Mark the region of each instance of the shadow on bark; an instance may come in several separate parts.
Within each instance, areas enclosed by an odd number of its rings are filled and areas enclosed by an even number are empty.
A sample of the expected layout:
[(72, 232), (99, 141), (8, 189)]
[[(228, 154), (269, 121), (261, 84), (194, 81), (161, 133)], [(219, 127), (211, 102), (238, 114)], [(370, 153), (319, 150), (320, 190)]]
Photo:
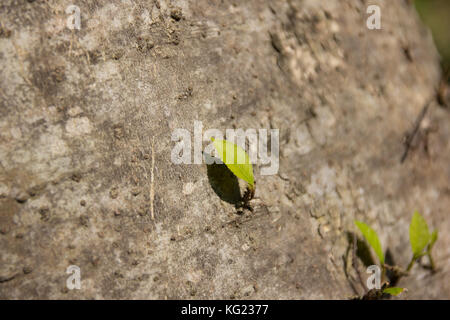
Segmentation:
[[(215, 163), (207, 165), (207, 173), (209, 182), (212, 188), (217, 195), (223, 200), (229, 203), (237, 206), (241, 200), (241, 195), (238, 180), (236, 176), (229, 170), (225, 164), (220, 164)], [(212, 158), (210, 159), (216, 160), (216, 158)]]
[[(386, 270), (386, 275), (388, 279), (391, 286), (396, 286), (400, 278), (400, 276), (396, 273), (389, 269)], [(385, 263), (388, 265), (392, 266), (396, 266), (392, 253), (389, 248), (388, 248), (385, 253)]]
[[(363, 264), (367, 267), (371, 265), (374, 265), (375, 263), (371, 254), (370, 249), (364, 240), (362, 240), (358, 237), (356, 237), (356, 256), (361, 260)], [(350, 232), (347, 232), (347, 237), (349, 245), (349, 251), (353, 247), (354, 233)]]

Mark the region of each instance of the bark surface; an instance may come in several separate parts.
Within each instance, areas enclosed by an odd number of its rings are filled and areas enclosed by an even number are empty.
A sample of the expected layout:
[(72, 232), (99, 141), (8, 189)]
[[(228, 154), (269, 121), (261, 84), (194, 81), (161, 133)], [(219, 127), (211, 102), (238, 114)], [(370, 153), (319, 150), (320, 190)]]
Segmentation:
[[(450, 298), (449, 268), (450, 142), (449, 112), (431, 103), (403, 163), (399, 162), (405, 149), (404, 136), (411, 131), (424, 106), (433, 96), (440, 79), (439, 59), (430, 35), (407, 1), (370, 1), (381, 6), (382, 30), (368, 30), (366, 25), (368, 1), (255, 1), (75, 1), (81, 10), (81, 30), (69, 30), (66, 26), (68, 1), (3, 1), (0, 8), (0, 298), (74, 299), (78, 298), (163, 299), (168, 298), (343, 299), (363, 291), (351, 262), (350, 232), (355, 232), (354, 219), (364, 221), (377, 230), (384, 248), (389, 249), (396, 263), (405, 268), (411, 256), (407, 226), (416, 208), (441, 233), (433, 252), (438, 271), (435, 275), (417, 265), (398, 285), (408, 288), (407, 298)], [(256, 199), (251, 202), (255, 211), (239, 213), (234, 204), (242, 192), (225, 168), (202, 165), (176, 165), (171, 161), (172, 133), (177, 127), (193, 131), (195, 120), (202, 121), (204, 129), (251, 128), (280, 128), (280, 167), (277, 175), (262, 176), (256, 166)], [(81, 290), (68, 290), (66, 270), (71, 264), (81, 267)], [(365, 269), (359, 261), (360, 272), (365, 276)]]

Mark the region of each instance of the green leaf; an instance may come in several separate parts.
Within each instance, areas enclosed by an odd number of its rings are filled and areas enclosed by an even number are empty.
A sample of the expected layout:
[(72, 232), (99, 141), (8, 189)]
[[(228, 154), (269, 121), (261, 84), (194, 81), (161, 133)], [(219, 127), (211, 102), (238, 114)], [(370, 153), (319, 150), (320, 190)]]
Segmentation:
[(237, 177), (242, 179), (248, 183), (251, 189), (254, 189), (254, 183), (253, 168), (248, 155), (242, 148), (237, 145), (226, 140), (218, 140), (211, 138), (221, 160)]
[(384, 256), (381, 244), (378, 237), (377, 233), (370, 227), (366, 224), (362, 222), (358, 221), (355, 221), (355, 224), (359, 229), (369, 244), (371, 245), (379, 259), (381, 265), (384, 265)]
[(405, 290), (404, 288), (396, 287), (388, 287), (390, 288), (385, 288), (383, 291), (383, 293), (389, 294), (395, 296), (399, 295), (401, 293)]
[(422, 255), (423, 251), (430, 241), (430, 235), (429, 231), (428, 226), (424, 218), (416, 211), (412, 217), (409, 230), (410, 242), (414, 258), (418, 258)]
[(438, 231), (436, 230), (434, 230), (431, 235), (431, 239), (430, 241), (429, 248), (431, 251), (431, 249), (434, 245), (438, 238)]

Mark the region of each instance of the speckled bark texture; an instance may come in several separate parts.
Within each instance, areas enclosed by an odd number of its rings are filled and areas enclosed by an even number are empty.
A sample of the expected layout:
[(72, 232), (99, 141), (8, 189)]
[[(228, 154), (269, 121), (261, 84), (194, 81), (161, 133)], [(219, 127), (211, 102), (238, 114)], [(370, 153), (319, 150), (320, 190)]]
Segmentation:
[[(389, 248), (396, 263), (405, 267), (410, 258), (408, 225), (415, 208), (422, 213), (430, 225), (441, 230), (435, 249), (435, 259), (440, 271), (433, 275), (418, 265), (399, 285), (409, 288), (405, 298), (450, 298), (449, 264), (450, 196), (450, 114), (432, 102), (404, 164), (399, 162), (404, 150), (403, 140), (440, 81), (439, 59), (430, 36), (408, 1), (370, 1), (381, 6), (382, 30), (367, 30), (366, 25), (368, 1), (345, 0), (305, 1), (182, 1), (73, 1), (81, 10), (81, 30), (68, 30), (65, 9), (72, 1), (35, 1), (3, 0), (0, 9), (0, 299), (103, 299), (108, 298), (131, 299), (231, 299), (345, 299), (355, 294), (352, 287), (363, 293), (350, 262), (348, 232), (355, 232), (354, 219), (365, 221), (378, 231), (384, 248)], [(233, 204), (222, 200), (213, 187), (206, 165), (176, 165), (171, 162), (172, 131), (181, 127), (193, 132), (194, 120), (202, 121), (205, 128), (280, 128), (280, 169), (277, 175), (261, 176), (255, 167), (257, 186), (253, 209), (240, 215)], [(67, 266), (76, 264), (81, 270), (81, 290), (67, 290)]]

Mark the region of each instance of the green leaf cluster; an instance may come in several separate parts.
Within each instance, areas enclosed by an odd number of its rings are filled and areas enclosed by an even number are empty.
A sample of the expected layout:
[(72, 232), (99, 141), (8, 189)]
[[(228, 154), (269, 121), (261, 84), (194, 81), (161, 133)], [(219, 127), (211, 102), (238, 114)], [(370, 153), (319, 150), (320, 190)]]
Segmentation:
[[(410, 270), (416, 260), (427, 254), (430, 260), (431, 269), (435, 270), (434, 262), (431, 255), (431, 251), (438, 238), (438, 231), (434, 230), (431, 234), (427, 223), (423, 217), (416, 211), (411, 220), (409, 228), (409, 233), (410, 243), (413, 255), (412, 259), (407, 268), (406, 273)], [(375, 252), (384, 271), (384, 265), (385, 259), (380, 241), (376, 231), (366, 224), (359, 221), (354, 221), (355, 224), (361, 232), (366, 240)], [(406, 289), (397, 287), (387, 287), (381, 292), (396, 296), (403, 292)]]

